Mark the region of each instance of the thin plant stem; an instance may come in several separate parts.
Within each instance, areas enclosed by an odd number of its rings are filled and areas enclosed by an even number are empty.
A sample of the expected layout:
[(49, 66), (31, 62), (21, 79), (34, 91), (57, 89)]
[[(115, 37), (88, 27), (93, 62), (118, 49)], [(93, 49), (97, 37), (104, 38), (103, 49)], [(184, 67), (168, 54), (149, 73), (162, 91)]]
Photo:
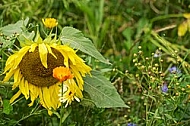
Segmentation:
[[(64, 107), (62, 101), (61, 104), (60, 115), (60, 119), (59, 126), (62, 126), (62, 122), (63, 114)], [(63, 83), (62, 81), (61, 88), (61, 96), (63, 96)]]
[(183, 14), (168, 14), (170, 15), (165, 15), (156, 17), (151, 20), (151, 23), (161, 20), (169, 18), (176, 18), (183, 17)]

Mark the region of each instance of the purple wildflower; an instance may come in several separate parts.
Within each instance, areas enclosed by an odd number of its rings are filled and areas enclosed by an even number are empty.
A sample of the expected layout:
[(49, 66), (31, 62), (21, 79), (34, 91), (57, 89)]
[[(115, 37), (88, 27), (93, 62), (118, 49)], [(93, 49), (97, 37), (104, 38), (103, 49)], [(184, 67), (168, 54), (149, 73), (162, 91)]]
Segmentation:
[(173, 74), (177, 74), (176, 73), (178, 74), (182, 72), (175, 66), (172, 66), (174, 67), (169, 68), (169, 72)]
[(162, 92), (166, 93), (168, 90), (167, 84), (165, 82), (161, 88)]
[(137, 125), (132, 123), (128, 123), (127, 126), (137, 126)]

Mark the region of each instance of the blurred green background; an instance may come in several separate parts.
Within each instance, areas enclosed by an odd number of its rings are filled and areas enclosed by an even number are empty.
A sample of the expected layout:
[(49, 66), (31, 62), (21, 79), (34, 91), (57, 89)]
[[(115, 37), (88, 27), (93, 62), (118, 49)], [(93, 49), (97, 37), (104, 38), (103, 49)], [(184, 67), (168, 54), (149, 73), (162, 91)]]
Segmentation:
[[(187, 20), (182, 14), (190, 12), (190, 0), (16, 0), (0, 0), (0, 28), (8, 24), (17, 22), (19, 20), (29, 17), (30, 27), (34, 26), (38, 24), (42, 25), (42, 18), (51, 17), (58, 19), (58, 32), (60, 32), (63, 26), (71, 26), (80, 30), (84, 33), (84, 35), (92, 40), (95, 46), (105, 58), (109, 60), (113, 65), (108, 65), (100, 63), (92, 58), (92, 68), (99, 70), (114, 84), (125, 103), (131, 107), (130, 109), (120, 108), (113, 108), (108, 109), (92, 107), (75, 104), (67, 110), (68, 114), (72, 108), (72, 111), (65, 121), (63, 125), (76, 126), (126, 126), (131, 122), (142, 126), (150, 124), (151, 125), (165, 126), (176, 125), (188, 125), (190, 118), (188, 104), (181, 110), (187, 113), (182, 113), (177, 110), (172, 110), (173, 114), (169, 113), (169, 121), (167, 120), (154, 123), (149, 123), (154, 118), (156, 111), (153, 111), (154, 114), (147, 119), (146, 116), (146, 108), (144, 105), (143, 91), (147, 91), (149, 87), (145, 87), (139, 88), (139, 85), (144, 86), (142, 85), (148, 81), (142, 78), (143, 72), (136, 67), (133, 61), (135, 54), (139, 55), (139, 50), (143, 52), (144, 58), (149, 57), (158, 49), (163, 50), (164, 58), (162, 59), (166, 62), (162, 63), (161, 62), (163, 73), (166, 73), (168, 67), (174, 65), (179, 65), (186, 76), (179, 81), (185, 83), (189, 83), (189, 66), (189, 53), (190, 43), (189, 45), (190, 36), (188, 31), (183, 37), (178, 36), (178, 25)], [(59, 121), (56, 115), (48, 116), (46, 111), (43, 109), (33, 114), (29, 113), (36, 107), (27, 107), (27, 101), (22, 100), (15, 104), (8, 114), (3, 112), (3, 103), (4, 103), (3, 99), (9, 99), (14, 94), (11, 91), (11, 87), (0, 86), (0, 124), (5, 125), (13, 125), (30, 126), (34, 125), (45, 126), (57, 126)], [(186, 61), (186, 64), (182, 65), (175, 63), (174, 58), (170, 58), (176, 50), (180, 53), (176, 54)], [(149, 95), (153, 97), (158, 93), (154, 93)], [(174, 104), (180, 106), (181, 102)], [(143, 60), (142, 56), (139, 63)], [(168, 46), (163, 44), (167, 42)], [(150, 64), (146, 64), (145, 66), (150, 66)], [(181, 100), (185, 97), (187, 100), (187, 94)], [(156, 110), (156, 104), (153, 110)], [(179, 124), (176, 122), (184, 122)]]

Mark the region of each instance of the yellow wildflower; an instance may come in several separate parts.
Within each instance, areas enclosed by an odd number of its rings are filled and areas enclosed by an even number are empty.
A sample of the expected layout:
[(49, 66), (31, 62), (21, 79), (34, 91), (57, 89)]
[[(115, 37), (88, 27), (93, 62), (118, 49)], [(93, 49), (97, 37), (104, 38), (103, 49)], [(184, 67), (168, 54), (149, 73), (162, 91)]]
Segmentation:
[(51, 29), (52, 28), (58, 25), (58, 23), (56, 19), (52, 18), (44, 18), (46, 19), (42, 19), (42, 21), (45, 26), (46, 27)]

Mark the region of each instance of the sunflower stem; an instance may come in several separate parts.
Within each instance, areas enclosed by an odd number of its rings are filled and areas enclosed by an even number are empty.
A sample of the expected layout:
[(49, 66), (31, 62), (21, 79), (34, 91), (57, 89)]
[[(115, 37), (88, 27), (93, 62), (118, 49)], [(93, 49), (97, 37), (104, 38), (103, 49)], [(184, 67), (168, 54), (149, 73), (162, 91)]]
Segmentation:
[[(60, 116), (60, 121), (59, 126), (62, 126), (62, 122), (63, 114), (64, 106), (62, 102), (61, 103)], [(63, 96), (63, 83), (62, 81), (61, 88), (61, 96)]]
[(23, 95), (22, 97), (18, 99), (9, 105), (13, 106), (15, 103), (16, 103), (23, 99), (24, 97)]

